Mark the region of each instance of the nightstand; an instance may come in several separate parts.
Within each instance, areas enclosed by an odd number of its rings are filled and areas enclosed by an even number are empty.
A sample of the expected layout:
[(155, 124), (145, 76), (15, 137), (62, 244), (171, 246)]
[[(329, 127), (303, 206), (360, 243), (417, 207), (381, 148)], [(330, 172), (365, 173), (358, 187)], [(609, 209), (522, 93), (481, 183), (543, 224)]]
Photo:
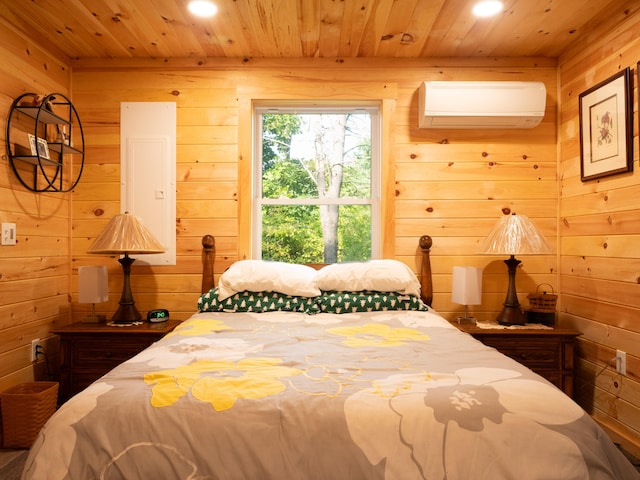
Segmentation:
[(60, 385), (59, 400), (64, 402), (119, 364), (132, 357), (174, 329), (181, 322), (176, 320), (171, 320), (164, 322), (153, 323), (145, 322), (141, 325), (125, 326), (110, 326), (104, 323), (76, 323), (51, 331), (60, 336)]
[(456, 325), (459, 329), (468, 333), (486, 345), (490, 346), (528, 367), (548, 380), (564, 391), (569, 397), (573, 397), (574, 383), (574, 365), (576, 337), (582, 334), (578, 331), (570, 329), (537, 329), (481, 328), (474, 325), (466, 325)]

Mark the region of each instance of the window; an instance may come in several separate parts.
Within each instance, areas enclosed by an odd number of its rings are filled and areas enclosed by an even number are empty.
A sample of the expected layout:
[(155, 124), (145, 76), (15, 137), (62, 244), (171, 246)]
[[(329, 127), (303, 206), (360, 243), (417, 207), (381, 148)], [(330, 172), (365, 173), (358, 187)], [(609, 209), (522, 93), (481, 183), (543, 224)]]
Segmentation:
[(259, 259), (301, 263), (327, 263), (362, 260), (379, 257), (380, 178), (379, 117), (377, 108), (367, 106), (346, 108), (290, 107), (259, 107), (255, 109), (254, 136), (256, 140), (253, 194), (253, 250)]

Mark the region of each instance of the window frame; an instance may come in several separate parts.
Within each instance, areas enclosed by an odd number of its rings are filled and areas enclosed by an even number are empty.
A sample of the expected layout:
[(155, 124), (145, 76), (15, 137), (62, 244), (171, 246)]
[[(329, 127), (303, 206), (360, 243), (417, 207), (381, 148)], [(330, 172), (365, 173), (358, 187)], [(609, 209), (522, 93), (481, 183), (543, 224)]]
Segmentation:
[[(382, 179), (382, 127), (380, 105), (369, 102), (348, 102), (320, 105), (316, 102), (299, 102), (295, 103), (272, 101), (254, 106), (252, 116), (252, 127), (253, 151), (251, 167), (251, 246), (252, 256), (257, 259), (262, 259), (262, 206), (267, 205), (370, 205), (371, 209), (371, 259), (382, 258), (382, 237), (381, 232), (382, 218), (381, 197)], [(371, 161), (370, 170), (371, 174), (370, 197), (366, 198), (352, 198), (330, 199), (311, 198), (297, 199), (266, 199), (262, 197), (262, 115), (272, 113), (293, 114), (354, 113), (365, 112), (370, 115), (371, 127)]]

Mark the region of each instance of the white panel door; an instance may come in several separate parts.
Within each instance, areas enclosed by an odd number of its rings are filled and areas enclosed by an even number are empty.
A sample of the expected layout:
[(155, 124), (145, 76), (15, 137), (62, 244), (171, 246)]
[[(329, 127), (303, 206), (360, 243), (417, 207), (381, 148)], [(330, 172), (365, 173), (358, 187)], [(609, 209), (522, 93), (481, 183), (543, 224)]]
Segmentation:
[(175, 204), (176, 174), (176, 104), (172, 102), (122, 102), (121, 108), (121, 211), (135, 214), (156, 237), (165, 248), (165, 254), (141, 255), (135, 257), (137, 262), (153, 265), (176, 265), (176, 208)]

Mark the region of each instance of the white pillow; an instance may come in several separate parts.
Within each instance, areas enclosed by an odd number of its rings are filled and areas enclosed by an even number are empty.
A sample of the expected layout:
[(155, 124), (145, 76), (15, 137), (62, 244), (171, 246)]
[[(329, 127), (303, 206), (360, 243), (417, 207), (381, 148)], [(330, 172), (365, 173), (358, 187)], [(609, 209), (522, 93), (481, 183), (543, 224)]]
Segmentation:
[(396, 292), (420, 296), (420, 284), (414, 272), (405, 264), (396, 260), (372, 260), (366, 262), (338, 263), (326, 266), (316, 273), (315, 281), (318, 288), (325, 291), (361, 291), (366, 290), (384, 292)]
[(218, 300), (223, 300), (239, 292), (247, 291), (258, 292), (278, 292), (286, 295), (308, 297), (314, 297), (322, 294), (314, 282), (316, 270), (306, 265), (258, 260), (242, 260), (234, 263), (220, 276), (218, 284)]

